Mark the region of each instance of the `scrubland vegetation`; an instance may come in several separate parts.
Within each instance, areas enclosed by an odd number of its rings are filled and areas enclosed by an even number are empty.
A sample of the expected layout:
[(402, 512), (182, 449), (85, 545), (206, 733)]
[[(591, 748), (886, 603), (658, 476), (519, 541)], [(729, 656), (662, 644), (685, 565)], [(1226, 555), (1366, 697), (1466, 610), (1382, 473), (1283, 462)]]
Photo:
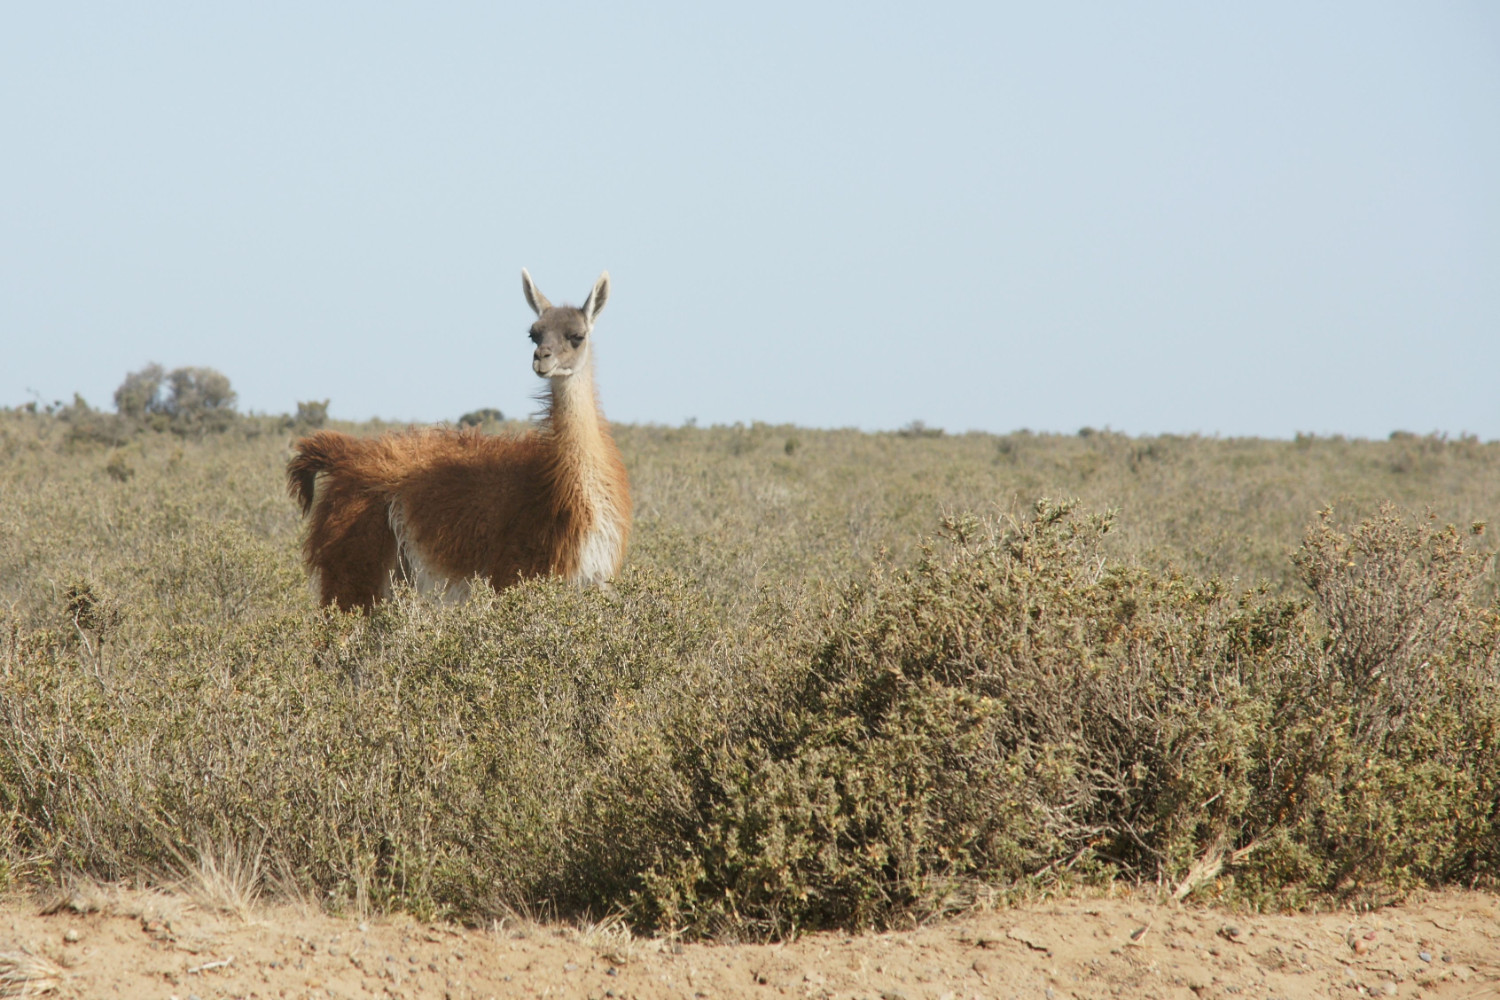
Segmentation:
[[(1399, 434), (1376, 442), (1307, 436), (1290, 442), (1109, 434), (940, 435), (918, 425), (888, 435), (781, 427), (616, 427), (635, 490), (637, 523), (627, 569), (612, 595), (541, 581), (444, 607), (401, 595), (367, 617), (316, 609), (298, 561), (298, 519), (282, 483), (290, 440), (326, 420), (326, 400), (286, 417), (239, 416), (210, 372), (145, 370), (108, 414), (85, 405), (0, 412), (0, 886), (89, 879), (162, 881), (213, 869), (248, 891), (294, 894), (340, 911), (395, 910), (476, 920), (513, 909), (622, 914), (638, 929), (766, 938), (816, 926), (889, 926), (993, 898), (1121, 880), (1191, 899), (1261, 907), (1378, 901), (1421, 884), (1494, 884), (1500, 871), (1500, 622), (1489, 532), (1500, 510), (1500, 444)], [(504, 433), (495, 410), (464, 417)]]

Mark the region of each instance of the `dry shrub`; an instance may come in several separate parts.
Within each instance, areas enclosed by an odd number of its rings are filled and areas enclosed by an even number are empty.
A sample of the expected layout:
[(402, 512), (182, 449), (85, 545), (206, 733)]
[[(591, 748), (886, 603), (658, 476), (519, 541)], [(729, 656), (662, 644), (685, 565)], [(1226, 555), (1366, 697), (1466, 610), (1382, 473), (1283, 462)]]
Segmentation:
[[(1495, 874), (1499, 714), (1495, 688), (1496, 615), (1463, 604), (1387, 651), (1388, 689), (1347, 683), (1349, 630), (1321, 601), (1313, 606), (1108, 564), (1099, 549), (1112, 520), (1043, 501), (1024, 524), (951, 517), (911, 570), (878, 573), (848, 592), (801, 681), (787, 686), (780, 704), (747, 727), (748, 742), (727, 744), (701, 762), (694, 785), (701, 818), (649, 873), (637, 912), (650, 922), (712, 933), (784, 934), (802, 926), (881, 926), (962, 904), (982, 886), (1076, 878), (1125, 878), (1264, 903)], [(1473, 588), (1483, 564), (1448, 533), (1404, 525), (1388, 510), (1347, 537), (1324, 525), (1296, 558), (1303, 567), (1362, 539), (1366, 558), (1332, 568), (1338, 588), (1359, 588), (1349, 574), (1365, 574), (1375, 602), (1408, 607), (1413, 589), (1452, 598)], [(1428, 690), (1413, 711), (1397, 712), (1389, 690), (1405, 690), (1395, 658), (1420, 648)]]
[[(1122, 879), (1266, 905), (1494, 877), (1500, 861), (1496, 611), (1467, 600), (1486, 567), (1457, 534), (1389, 511), (1350, 529), (1324, 518), (1295, 557), (1315, 597), (1296, 601), (1121, 565), (1106, 558), (1112, 518), (1044, 501), (1024, 520), (949, 517), (910, 568), (878, 567), (815, 624), (770, 601), (728, 646), (712, 607), (680, 577), (635, 569), (612, 596), (542, 580), (448, 608), (401, 595), (366, 617), (270, 602), (282, 580), (255, 539), (189, 521), (149, 587), (167, 592), (149, 627), (113, 617), (114, 598), (84, 583), (69, 588), (56, 626), (11, 630), (0, 680), (0, 794), (7, 870), (14, 879), (162, 877), (193, 870), (221, 897), (251, 898), (275, 871), (281, 890), (359, 912), (395, 909), (478, 918), (529, 908), (598, 915), (624, 911), (640, 927), (767, 938), (814, 926), (887, 926), (964, 905), (1006, 887)], [(103, 654), (115, 632), (140, 629), (128, 669)]]
[(132, 428), (129, 422), (117, 416), (95, 410), (79, 395), (75, 393), (73, 402), (56, 410), (57, 419), (66, 426), (65, 440), (72, 447), (99, 445), (116, 449), (128, 443), (132, 434)]
[(404, 595), (368, 616), (302, 611), (248, 618), (218, 633), (190, 621), (165, 628), (129, 672), (88, 670), (64, 631), (13, 632), (0, 685), (0, 809), (8, 816), (14, 857), (29, 858), (27, 876), (53, 878), (76, 870), (105, 880), (209, 873), (220, 883), (230, 858), (236, 894), (250, 893), (259, 879), (249, 870), (283, 872), (286, 886), (340, 908), (486, 916), (516, 903), (563, 896), (593, 789), (611, 762), (610, 719), (675, 698), (671, 678), (709, 639), (709, 619), (681, 581), (636, 574), (621, 579), (617, 599), (543, 580), (495, 594), (482, 586), (464, 606), (437, 607)]
[[(0, 413), (0, 883), (67, 884), (74, 875), (173, 884), (187, 875), (216, 906), (281, 893), (360, 913), (395, 909), (481, 920), (513, 913), (624, 914), (637, 927), (766, 937), (806, 927), (898, 924), (1004, 891), (1116, 879), (1269, 907), (1332, 897), (1366, 899), (1410, 885), (1493, 880), (1500, 868), (1496, 581), (1471, 536), (1372, 503), (1389, 485), (1433, 495), (1444, 488), (1424, 471), (1382, 479), (1392, 442), (1262, 442), (1027, 435), (916, 437), (813, 431), (772, 428), (620, 428), (638, 495), (636, 545), (616, 598), (541, 581), (449, 608), (402, 595), (366, 617), (314, 609), (297, 562), (297, 518), (280, 491), (285, 421), (244, 416), (232, 434), (134, 437), (126, 481), (111, 480), (102, 451), (79, 445), (72, 414)], [(1119, 520), (1055, 502), (1005, 518), (949, 517), (935, 540), (916, 534), (936, 504), (1040, 492), (1068, 477), (1127, 505)], [(1445, 443), (1430, 459), (1459, 493), (1444, 519), (1489, 517), (1500, 446)], [(1321, 519), (1291, 559), (1311, 492), (1348, 491), (1353, 520)], [(1268, 580), (1249, 591), (1214, 576)]]
[[(1481, 674), (1493, 672), (1493, 656), (1453, 658), (1454, 647), (1476, 623), (1475, 595), (1488, 569), (1489, 558), (1467, 545), (1455, 525), (1438, 526), (1432, 512), (1414, 522), (1390, 504), (1383, 504), (1372, 518), (1352, 527), (1337, 524), (1332, 508), (1322, 510), (1291, 559), (1326, 625), (1326, 661), (1341, 682), (1374, 714), (1363, 725), (1387, 727), (1406, 713), (1422, 710), (1444, 691), (1434, 681), (1437, 672), (1470, 667)], [(1477, 523), (1470, 531), (1477, 536), (1484, 528)]]
[(1377, 893), (1424, 883), (1471, 882), (1500, 872), (1500, 613), (1474, 600), (1489, 576), (1491, 559), (1473, 547), (1453, 525), (1439, 526), (1430, 515), (1415, 519), (1385, 504), (1373, 516), (1355, 525), (1341, 524), (1325, 509), (1291, 559), (1312, 595), (1313, 634), (1320, 646), (1287, 691), (1296, 697), (1277, 713), (1270, 750), (1302, 762), (1283, 823), (1269, 832), (1274, 848), (1245, 874), (1261, 894), (1301, 900), (1315, 893)]
[[(1242, 609), (1220, 588), (1108, 566), (1100, 548), (1113, 519), (1083, 516), (1071, 505), (1042, 502), (1024, 523), (951, 516), (911, 570), (882, 570), (847, 592), (801, 679), (789, 685), (778, 711), (752, 728), (752, 741), (721, 754), (703, 776), (705, 815), (689, 851), (657, 869), (649, 881), (652, 918), (701, 930), (779, 934), (800, 926), (883, 924), (966, 902), (977, 884), (1010, 884), (1030, 876), (1099, 875), (1107, 870), (1149, 876), (1191, 854), (1196, 830), (1224, 822), (1225, 793), (1248, 766), (1239, 751), (1245, 722), (1228, 712), (1204, 712), (1215, 677), (1203, 673), (1204, 662), (1225, 659), (1229, 622)], [(1221, 805), (1188, 822), (1180, 806), (1210, 800)], [(1276, 647), (1270, 637), (1246, 652), (1265, 656)], [(1207, 742), (1230, 753), (1204, 761)]]

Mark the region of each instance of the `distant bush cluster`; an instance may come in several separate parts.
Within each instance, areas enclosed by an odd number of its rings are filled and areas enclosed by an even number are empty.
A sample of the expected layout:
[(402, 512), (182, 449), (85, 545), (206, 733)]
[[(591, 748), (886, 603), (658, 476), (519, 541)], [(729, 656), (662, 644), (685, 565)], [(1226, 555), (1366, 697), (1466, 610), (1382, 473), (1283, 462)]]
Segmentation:
[[(41, 412), (58, 418), (66, 425), (68, 442), (121, 448), (142, 432), (167, 432), (184, 436), (202, 436), (244, 427), (244, 418), (236, 410), (237, 395), (227, 375), (208, 367), (180, 367), (167, 371), (161, 364), (153, 363), (127, 375), (114, 393), (115, 414), (97, 410), (76, 393), (72, 402), (48, 406)], [(326, 426), (330, 399), (298, 401), (293, 413), (279, 419), (280, 429), (302, 433)], [(496, 429), (505, 422), (505, 415), (497, 408), (487, 407), (463, 413), (458, 419), (458, 426)], [(38, 413), (38, 405), (29, 404), (24, 411)], [(129, 477), (113, 474), (120, 482)]]
[(310, 430), (319, 429), (326, 424), (328, 417), (328, 408), (330, 401), (326, 399), (319, 401), (304, 401), (298, 402), (295, 413), (291, 419), (292, 425), (296, 428)]
[(233, 419), (236, 396), (227, 377), (213, 368), (183, 367), (167, 372), (158, 364), (153, 363), (140, 370), (129, 374), (113, 394), (116, 410), (122, 417), (148, 424), (157, 429), (222, 429)]
[(97, 444), (120, 448), (144, 431), (168, 432), (189, 437), (221, 433), (237, 425), (240, 418), (235, 408), (236, 396), (227, 377), (213, 368), (183, 367), (168, 371), (155, 362), (127, 375), (114, 394), (115, 414), (95, 410), (77, 393), (71, 403), (47, 408), (46, 412), (57, 417), (66, 425), (68, 442), (76, 444)]
[(499, 409), (487, 407), (467, 412), (459, 417), (458, 423), (460, 427), (483, 427), (489, 425), (497, 425), (503, 423), (505, 419), (504, 415)]

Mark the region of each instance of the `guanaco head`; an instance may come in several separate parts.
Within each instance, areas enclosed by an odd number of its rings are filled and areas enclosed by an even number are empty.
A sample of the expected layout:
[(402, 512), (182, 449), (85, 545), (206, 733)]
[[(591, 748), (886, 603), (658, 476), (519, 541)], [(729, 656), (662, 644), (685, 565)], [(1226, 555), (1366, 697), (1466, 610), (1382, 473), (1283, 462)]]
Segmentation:
[(607, 270), (601, 274), (582, 307), (554, 306), (536, 287), (527, 270), (523, 268), (523, 289), (527, 301), (538, 317), (530, 329), (529, 338), (536, 344), (532, 366), (535, 373), (542, 378), (566, 378), (587, 367), (590, 359), (590, 340), (595, 318), (606, 302), (609, 292), (609, 276)]

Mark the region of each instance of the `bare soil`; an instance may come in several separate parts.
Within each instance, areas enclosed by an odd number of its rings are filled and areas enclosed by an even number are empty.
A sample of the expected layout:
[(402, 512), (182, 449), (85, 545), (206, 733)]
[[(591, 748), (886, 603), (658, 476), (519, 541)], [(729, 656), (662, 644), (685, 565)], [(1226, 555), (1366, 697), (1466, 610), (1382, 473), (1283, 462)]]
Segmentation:
[(1404, 997), (1500, 998), (1500, 896), (1460, 892), (1439, 893), (1377, 911), (1265, 916), (1148, 902), (1134, 897), (1067, 899), (973, 914), (906, 932), (867, 935), (813, 934), (779, 945), (696, 944), (634, 937), (616, 923), (578, 929), (514, 920), (482, 930), (399, 918), (341, 919), (305, 908), (260, 906), (237, 915), (196, 904), (186, 896), (98, 888), (47, 904), (15, 897), (0, 904), (0, 996), (41, 989), (57, 997), (210, 1000), (214, 998), (675, 998), (869, 998), (873, 1000), (965, 1000), (972, 997), (1094, 998), (1099, 997), (1225, 998)]

